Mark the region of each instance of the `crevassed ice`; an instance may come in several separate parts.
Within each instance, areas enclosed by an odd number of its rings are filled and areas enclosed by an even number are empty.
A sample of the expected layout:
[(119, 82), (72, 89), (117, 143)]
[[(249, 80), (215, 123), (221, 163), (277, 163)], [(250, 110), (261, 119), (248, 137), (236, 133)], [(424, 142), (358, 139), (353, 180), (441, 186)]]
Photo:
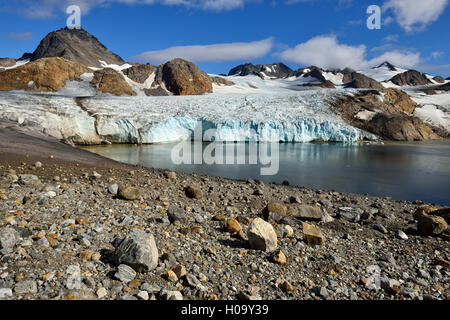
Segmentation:
[[(114, 143), (167, 143), (193, 139), (202, 140), (280, 142), (307, 142), (317, 140), (343, 142), (353, 142), (363, 139), (376, 140), (376, 136), (346, 124), (330, 110), (326, 102), (339, 94), (347, 94), (338, 90), (316, 90), (290, 93), (256, 94), (214, 94), (199, 96), (177, 97), (124, 97), (98, 96), (82, 99), (82, 109), (75, 101), (74, 97), (60, 95), (34, 94), (22, 92), (0, 92), (0, 117), (19, 122), (25, 125), (32, 126), (57, 138), (68, 139), (80, 144), (98, 144), (105, 140)], [(74, 90), (66, 90), (67, 95)]]

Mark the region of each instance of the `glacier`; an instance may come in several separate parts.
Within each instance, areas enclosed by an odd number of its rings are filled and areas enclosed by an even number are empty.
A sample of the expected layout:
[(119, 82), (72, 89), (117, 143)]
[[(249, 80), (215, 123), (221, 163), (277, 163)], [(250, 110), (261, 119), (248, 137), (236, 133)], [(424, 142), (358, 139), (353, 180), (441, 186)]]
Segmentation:
[[(300, 142), (323, 141), (351, 143), (361, 140), (377, 140), (376, 136), (348, 125), (329, 109), (327, 101), (341, 94), (352, 94), (347, 90), (306, 90), (293, 92), (251, 93), (242, 94), (232, 93), (215, 93), (201, 96), (135, 97), (117, 97), (101, 94), (85, 97), (77, 97), (76, 84), (71, 82), (57, 94), (18, 92), (0, 92), (0, 117), (17, 122), (23, 126), (29, 126), (59, 139), (69, 140), (76, 144), (87, 145), (106, 143), (121, 144), (142, 144), (167, 143), (190, 140), (241, 142), (247, 141), (264, 142)], [(84, 94), (87, 87), (81, 86)]]

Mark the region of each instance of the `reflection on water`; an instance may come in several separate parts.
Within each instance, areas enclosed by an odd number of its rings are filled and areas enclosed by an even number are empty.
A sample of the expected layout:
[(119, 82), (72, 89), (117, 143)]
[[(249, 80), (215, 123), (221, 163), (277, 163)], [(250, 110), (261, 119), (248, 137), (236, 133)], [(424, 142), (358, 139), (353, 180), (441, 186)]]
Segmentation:
[[(251, 178), (269, 182), (281, 183), (286, 180), (292, 185), (318, 189), (364, 194), (383, 197), (388, 196), (401, 200), (417, 200), (444, 205), (450, 205), (450, 142), (407, 143), (399, 143), (383, 145), (307, 144), (279, 144), (279, 173), (274, 176), (260, 176), (261, 165), (250, 165), (248, 152), (252, 146), (246, 145), (245, 165), (192, 165), (188, 164), (176, 165), (171, 162), (171, 154), (175, 144), (133, 146), (129, 145), (95, 146), (83, 148), (109, 158), (134, 165), (139, 164), (147, 167), (158, 168), (244, 180)], [(185, 142), (185, 147), (191, 148), (191, 157), (200, 156), (208, 144)]]

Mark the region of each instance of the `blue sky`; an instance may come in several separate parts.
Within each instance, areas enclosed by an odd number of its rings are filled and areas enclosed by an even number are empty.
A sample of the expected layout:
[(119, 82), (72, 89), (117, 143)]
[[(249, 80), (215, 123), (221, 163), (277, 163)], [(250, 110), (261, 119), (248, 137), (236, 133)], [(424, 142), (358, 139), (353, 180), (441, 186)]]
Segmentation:
[[(17, 58), (25, 52), (32, 52), (47, 33), (65, 26), (67, 18), (65, 8), (72, 3), (82, 7), (82, 27), (94, 35), (111, 50), (128, 60), (158, 64), (176, 55), (192, 60), (204, 70), (211, 73), (227, 73), (230, 68), (245, 62), (261, 63), (284, 62), (293, 68), (315, 64), (323, 67), (334, 68), (349, 66), (356, 69), (368, 67), (389, 59), (395, 64), (445, 76), (450, 76), (450, 11), (447, 0), (382, 0), (378, 1), (352, 0), (89, 0), (0, 0), (0, 56)], [(369, 30), (365, 24), (369, 15), (365, 12), (370, 5), (378, 5), (381, 9), (381, 30)]]

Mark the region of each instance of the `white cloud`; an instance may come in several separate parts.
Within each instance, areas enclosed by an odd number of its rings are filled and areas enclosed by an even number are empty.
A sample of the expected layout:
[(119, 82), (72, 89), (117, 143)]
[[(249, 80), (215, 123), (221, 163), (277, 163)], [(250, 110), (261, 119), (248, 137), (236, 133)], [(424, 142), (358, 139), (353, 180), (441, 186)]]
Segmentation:
[(398, 24), (408, 32), (414, 32), (412, 31), (422, 30), (439, 18), (445, 10), (449, 0), (386, 0), (383, 5), (383, 9), (385, 12), (392, 11)]
[(385, 61), (389, 61), (395, 65), (403, 67), (415, 67), (420, 61), (420, 53), (404, 52), (397, 50), (389, 51), (371, 59), (366, 59), (367, 49), (366, 45), (352, 46), (339, 43), (335, 35), (323, 35), (311, 39), (304, 43), (299, 44), (294, 48), (290, 48), (284, 51), (280, 54), (282, 59), (286, 61), (292, 62), (307, 66), (314, 65), (319, 67), (332, 69), (337, 68), (341, 69), (347, 67), (357, 69), (371, 67), (381, 63)]
[(274, 44), (274, 38), (269, 38), (261, 41), (249, 42), (242, 42), (218, 44), (206, 45), (178, 46), (156, 51), (151, 51), (143, 53), (131, 58), (131, 60), (146, 63), (158, 64), (166, 62), (175, 58), (182, 58), (194, 62), (215, 62), (234, 61), (255, 59), (264, 56), (270, 52)]
[(170, 6), (182, 6), (191, 9), (196, 9), (208, 11), (228, 11), (242, 8), (248, 3), (260, 2), (263, 0), (36, 0), (18, 0), (20, 10), (24, 12), (29, 18), (47, 18), (53, 16), (58, 12), (64, 11), (67, 6), (72, 5), (79, 5), (83, 13), (87, 13), (92, 9), (96, 7), (102, 7), (109, 6), (115, 3), (133, 5), (151, 5), (158, 4)]

